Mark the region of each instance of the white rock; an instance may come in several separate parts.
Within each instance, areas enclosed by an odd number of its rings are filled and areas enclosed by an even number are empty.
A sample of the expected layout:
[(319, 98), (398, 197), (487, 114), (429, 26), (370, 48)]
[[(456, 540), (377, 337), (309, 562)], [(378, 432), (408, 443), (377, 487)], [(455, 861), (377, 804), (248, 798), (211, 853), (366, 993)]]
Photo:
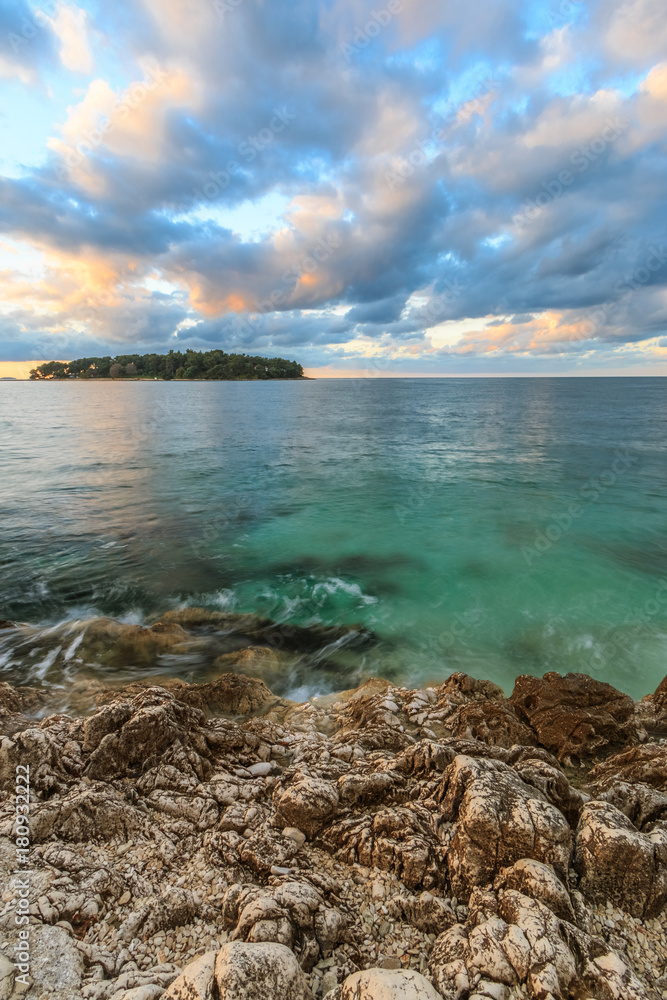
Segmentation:
[(162, 987), (155, 985), (145, 985), (128, 990), (122, 994), (121, 1000), (158, 1000), (164, 995), (164, 991)]
[(171, 985), (163, 996), (163, 1000), (212, 1000), (214, 993), (215, 983), (214, 979), (215, 965), (217, 953), (213, 951), (204, 954), (199, 958), (187, 965), (183, 972)]
[(219, 992), (219, 1000), (313, 1000), (303, 973), (292, 951), (284, 945), (273, 943), (247, 943), (236, 941), (222, 947), (216, 959), (215, 976)]
[(30, 950), (31, 954), (30, 973), (33, 980), (32, 990), (37, 998), (48, 992), (66, 991), (79, 988), (82, 980), (84, 964), (83, 954), (75, 947), (72, 939), (64, 928), (46, 925), (38, 925), (31, 928)]
[(268, 776), (272, 770), (272, 764), (269, 762), (259, 762), (251, 765), (248, 770), (252, 776)]
[(0, 954), (0, 1000), (7, 1000), (12, 995), (14, 983), (14, 965), (4, 955)]
[(295, 827), (285, 827), (282, 832), (284, 836), (292, 840), (297, 844), (299, 848), (305, 843), (306, 837), (304, 833)]
[(441, 996), (421, 974), (410, 970), (398, 971), (375, 968), (353, 974), (346, 979), (342, 988), (341, 1000), (442, 1000)]

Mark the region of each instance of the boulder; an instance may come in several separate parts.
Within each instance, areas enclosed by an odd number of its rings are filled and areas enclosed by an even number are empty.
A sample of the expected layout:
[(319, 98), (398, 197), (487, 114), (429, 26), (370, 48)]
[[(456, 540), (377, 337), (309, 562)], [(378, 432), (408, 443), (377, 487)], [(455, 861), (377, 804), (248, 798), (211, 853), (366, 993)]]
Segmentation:
[(571, 831), (563, 814), (549, 802), (543, 792), (522, 780), (513, 768), (499, 761), (460, 755), (448, 767), (434, 796), (441, 805), (444, 818), (455, 825), (447, 853), (447, 862), (452, 888), (457, 897), (467, 899), (474, 888), (489, 885), (500, 870), (523, 858), (530, 858), (550, 864), (564, 877), (568, 869), (571, 852)]
[(163, 1000), (214, 1000), (217, 992), (217, 986), (215, 982), (215, 968), (217, 952), (212, 951), (205, 954), (188, 964), (181, 975), (174, 981), (163, 995)]
[(312, 837), (322, 828), (326, 821), (332, 818), (338, 806), (339, 796), (337, 786), (330, 781), (298, 771), (288, 783), (278, 790), (274, 799), (277, 811), (277, 822), (284, 827), (295, 827)]
[(517, 678), (510, 702), (520, 718), (534, 730), (541, 744), (563, 761), (576, 763), (590, 758), (604, 750), (623, 747), (629, 743), (637, 743), (640, 735), (632, 699), (609, 685), (583, 674), (568, 674), (564, 676), (554, 672), (547, 672), (542, 678), (524, 675)]
[(288, 947), (273, 943), (250, 943), (234, 942), (222, 947), (217, 956), (215, 966), (215, 977), (220, 1000), (312, 1000), (312, 995), (297, 960)]
[(440, 996), (425, 977), (414, 971), (397, 971), (378, 968), (373, 968), (368, 970), (355, 973), (347, 978), (342, 985), (338, 987), (327, 995), (327, 1000), (441, 1000)]
[[(564, 1000), (571, 997), (599, 997), (608, 1000), (642, 1000), (646, 993), (631, 968), (599, 938), (592, 937), (573, 923), (559, 918), (543, 900), (528, 894), (540, 895), (546, 884), (548, 899), (553, 898), (555, 873), (535, 872), (529, 875), (525, 867), (514, 866), (514, 872), (505, 873), (505, 885), (521, 881), (528, 892), (499, 887), (496, 891), (476, 889), (470, 899), (468, 920), (465, 925), (458, 923), (437, 938), (429, 958), (429, 967), (443, 1000), (460, 1000), (463, 996), (476, 1000), (508, 1000), (520, 984), (534, 1000)], [(563, 901), (562, 890), (556, 890), (558, 905)]]
[(600, 903), (611, 903), (635, 916), (646, 918), (654, 917), (663, 911), (667, 902), (667, 823), (657, 824), (650, 833), (640, 832), (622, 811), (610, 803), (602, 801), (593, 801), (583, 809), (576, 833), (574, 865), (581, 877), (581, 890), (587, 898)]
[(447, 721), (447, 728), (451, 730), (456, 737), (482, 741), (487, 744), (509, 748), (515, 745), (533, 746), (537, 744), (537, 739), (532, 729), (520, 720), (508, 701), (504, 699), (491, 701), (473, 701), (459, 707)]
[(285, 946), (273, 943), (254, 943), (232, 942), (222, 947), (217, 953), (209, 952), (189, 964), (163, 995), (163, 1000), (313, 1000), (304, 976), (292, 952)]
[[(289, 947), (296, 955), (301, 965), (309, 971), (321, 957), (328, 957), (341, 938), (348, 922), (345, 913), (325, 900), (326, 893), (304, 877), (299, 880), (282, 877), (269, 887), (238, 884), (231, 886), (225, 894), (222, 906), (223, 918), (227, 927), (232, 930), (232, 939), (253, 942), (275, 942)], [(317, 879), (317, 875), (313, 873), (310, 878)]]
[(64, 928), (58, 926), (38, 925), (31, 928), (30, 950), (31, 954), (30, 972), (33, 982), (34, 996), (39, 997), (59, 991), (71, 991), (73, 995), (80, 989), (84, 968), (83, 954), (75, 947), (73, 939)]
[(617, 782), (623, 782), (632, 784), (643, 783), (667, 794), (667, 745), (663, 743), (648, 743), (643, 745), (630, 748), (612, 756), (596, 765), (590, 772), (589, 780), (598, 790), (607, 788)]

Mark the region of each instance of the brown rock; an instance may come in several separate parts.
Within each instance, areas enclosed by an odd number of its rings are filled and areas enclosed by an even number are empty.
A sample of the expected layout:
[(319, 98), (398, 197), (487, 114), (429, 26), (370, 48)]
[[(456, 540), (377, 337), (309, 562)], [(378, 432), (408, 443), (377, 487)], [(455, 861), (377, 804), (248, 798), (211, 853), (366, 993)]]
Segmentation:
[(276, 822), (282, 827), (289, 826), (298, 828), (309, 836), (314, 836), (335, 813), (338, 806), (339, 795), (337, 786), (330, 781), (298, 771), (288, 784), (279, 788), (274, 799), (278, 814)]
[(554, 753), (561, 760), (577, 763), (603, 751), (638, 742), (639, 735), (633, 699), (608, 685), (583, 674), (568, 674), (564, 676), (550, 671), (543, 678), (524, 676), (517, 678), (510, 702), (518, 714), (537, 734), (540, 744)]
[(538, 744), (534, 731), (520, 720), (508, 701), (503, 698), (502, 700), (486, 701), (474, 701), (461, 706), (447, 721), (447, 728), (451, 730), (456, 737), (478, 740), (489, 745), (496, 745), (509, 748), (515, 745), (534, 746)]
[(618, 780), (628, 783), (642, 783), (667, 793), (667, 745), (651, 743), (625, 750), (596, 765), (590, 772), (589, 779), (598, 788), (607, 787)]
[(420, 803), (411, 803), (407, 806), (396, 806), (371, 813), (365, 812), (359, 817), (347, 818), (328, 827), (321, 835), (322, 843), (341, 860), (394, 873), (408, 888), (415, 889), (422, 886), (428, 888), (444, 884), (446, 877), (444, 865), (446, 851), (436, 833), (434, 818), (431, 812)]

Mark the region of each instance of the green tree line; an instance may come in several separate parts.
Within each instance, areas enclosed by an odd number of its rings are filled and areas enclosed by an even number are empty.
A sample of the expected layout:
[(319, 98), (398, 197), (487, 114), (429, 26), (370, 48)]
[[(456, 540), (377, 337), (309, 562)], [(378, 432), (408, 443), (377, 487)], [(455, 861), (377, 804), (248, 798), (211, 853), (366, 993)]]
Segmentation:
[(242, 354), (228, 354), (220, 350), (213, 350), (205, 352), (190, 350), (183, 352), (171, 350), (168, 354), (126, 355), (82, 358), (67, 362), (49, 361), (30, 371), (30, 378), (34, 380), (77, 378), (87, 379), (102, 378), (155, 378), (162, 379), (257, 380), (303, 378), (303, 368), (299, 363), (281, 358), (267, 358)]

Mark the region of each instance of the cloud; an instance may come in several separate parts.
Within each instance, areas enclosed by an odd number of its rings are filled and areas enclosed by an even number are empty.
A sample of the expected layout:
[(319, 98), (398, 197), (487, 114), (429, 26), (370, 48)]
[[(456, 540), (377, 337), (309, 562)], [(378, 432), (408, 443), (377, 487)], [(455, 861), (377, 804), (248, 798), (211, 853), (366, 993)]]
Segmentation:
[(87, 14), (85, 10), (72, 4), (59, 4), (56, 15), (52, 20), (53, 29), (60, 42), (60, 57), (64, 68), (73, 72), (85, 74), (90, 73), (93, 67), (93, 58), (89, 47), (87, 33)]
[[(116, 6), (60, 5), (18, 44), (0, 47), (0, 72), (12, 73), (22, 87), (43, 88), (51, 117), (41, 162), (0, 180), (0, 231), (21, 248), (19, 259), (0, 259), (5, 351), (34, 351), (47, 344), (58, 354), (140, 349), (167, 350), (175, 344), (293, 354), (311, 365), (363, 367), (373, 363), (431, 371), (526, 364), (544, 372), (565, 365), (628, 365), (663, 357), (667, 264), (660, 263), (667, 240), (667, 76), (661, 7), (652, 0), (610, 1), (554, 26), (537, 3), (435, 5), (425, 0), (403, 0), (389, 17), (364, 0), (282, 0), (228, 4), (121, 0)], [(249, 237), (241, 219), (265, 199), (275, 199), (283, 216)], [(0, 26), (20, 26), (31, 11), (14, 1)]]

